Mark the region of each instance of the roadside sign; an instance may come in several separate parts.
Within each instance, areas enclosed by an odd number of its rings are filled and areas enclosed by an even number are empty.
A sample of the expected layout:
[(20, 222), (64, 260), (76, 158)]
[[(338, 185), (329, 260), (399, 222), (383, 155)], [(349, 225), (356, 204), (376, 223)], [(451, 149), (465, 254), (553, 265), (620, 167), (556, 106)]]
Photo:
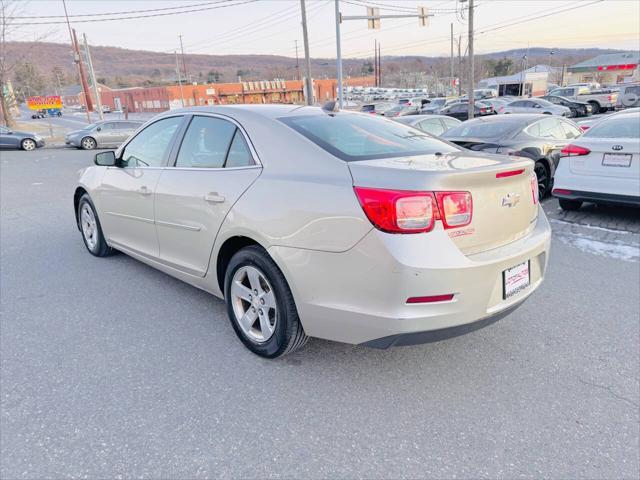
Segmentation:
[(27, 98), (27, 105), (30, 110), (39, 110), (58, 109), (62, 109), (62, 100), (60, 96), (33, 96)]

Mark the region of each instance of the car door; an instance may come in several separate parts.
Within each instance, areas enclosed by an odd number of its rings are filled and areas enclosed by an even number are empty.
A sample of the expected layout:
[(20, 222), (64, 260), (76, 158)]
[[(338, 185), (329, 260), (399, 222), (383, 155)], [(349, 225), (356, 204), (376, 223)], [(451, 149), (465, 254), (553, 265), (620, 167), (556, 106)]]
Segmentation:
[(172, 165), (163, 170), (156, 189), (155, 220), (160, 249), (160, 258), (162, 262), (191, 275), (202, 276), (206, 274), (213, 245), (220, 227), (230, 209), (242, 194), (260, 174), (261, 168), (247, 136), (240, 125), (227, 118), (214, 115), (196, 115), (191, 118)]
[(118, 166), (106, 168), (98, 193), (100, 216), (106, 238), (116, 248), (125, 249), (150, 258), (157, 258), (159, 254), (158, 240), (154, 223), (154, 192), (163, 168), (166, 164), (175, 136), (184, 118), (183, 116), (174, 116), (161, 119), (149, 125), (128, 142), (118, 155)]
[(131, 134), (135, 131), (135, 128), (131, 122), (114, 122), (115, 127), (113, 135), (113, 140), (116, 145), (119, 145), (126, 141)]
[(9, 131), (8, 129), (4, 127), (0, 127), (0, 148), (7, 148), (11, 146), (13, 146), (11, 140), (11, 135), (9, 135)]

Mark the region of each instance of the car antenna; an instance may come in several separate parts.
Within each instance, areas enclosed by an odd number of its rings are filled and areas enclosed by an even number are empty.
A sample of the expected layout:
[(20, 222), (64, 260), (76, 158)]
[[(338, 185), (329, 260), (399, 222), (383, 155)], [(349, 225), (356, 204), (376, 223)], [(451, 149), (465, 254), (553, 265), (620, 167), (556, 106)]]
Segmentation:
[(330, 102), (326, 102), (322, 107), (322, 110), (327, 113), (333, 116), (333, 114), (334, 114), (339, 111), (339, 105), (337, 101), (328, 101)]

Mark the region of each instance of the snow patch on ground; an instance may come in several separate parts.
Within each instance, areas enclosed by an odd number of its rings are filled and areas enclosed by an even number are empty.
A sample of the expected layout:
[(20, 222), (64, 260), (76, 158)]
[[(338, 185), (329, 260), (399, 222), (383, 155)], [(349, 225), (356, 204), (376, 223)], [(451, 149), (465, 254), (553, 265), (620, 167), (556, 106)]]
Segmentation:
[(569, 233), (564, 233), (556, 236), (565, 244), (575, 247), (584, 252), (618, 259), (626, 261), (636, 262), (640, 261), (640, 245), (624, 243), (619, 241), (609, 242), (598, 240), (588, 236)]

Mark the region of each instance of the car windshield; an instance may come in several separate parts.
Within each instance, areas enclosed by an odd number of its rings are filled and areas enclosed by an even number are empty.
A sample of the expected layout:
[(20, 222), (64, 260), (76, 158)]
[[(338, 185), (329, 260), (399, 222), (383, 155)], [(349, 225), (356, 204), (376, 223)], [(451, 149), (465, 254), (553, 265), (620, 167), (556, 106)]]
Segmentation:
[(464, 122), (452, 128), (445, 133), (442, 137), (449, 138), (461, 137), (478, 138), (499, 138), (518, 128), (520, 124), (509, 120), (495, 121), (486, 122), (488, 121), (479, 120), (481, 121), (471, 121)]
[(640, 135), (639, 129), (640, 115), (636, 114), (609, 118), (597, 123), (584, 133), (583, 137), (602, 138), (634, 138), (638, 139)]
[(544, 106), (552, 106), (554, 105), (550, 102), (546, 100), (542, 99), (537, 99), (536, 102), (537, 103)]
[(432, 106), (437, 106), (444, 105), (446, 101), (446, 99), (435, 99), (431, 101), (429, 105)]
[(345, 161), (353, 161), (427, 154), (432, 154), (437, 152), (446, 153), (458, 151), (455, 147), (405, 125), (372, 116), (346, 113), (339, 113), (335, 115), (314, 115), (280, 118), (281, 121), (328, 152)]
[(91, 130), (99, 125), (97, 124), (99, 123), (92, 123), (83, 128), (83, 130)]

